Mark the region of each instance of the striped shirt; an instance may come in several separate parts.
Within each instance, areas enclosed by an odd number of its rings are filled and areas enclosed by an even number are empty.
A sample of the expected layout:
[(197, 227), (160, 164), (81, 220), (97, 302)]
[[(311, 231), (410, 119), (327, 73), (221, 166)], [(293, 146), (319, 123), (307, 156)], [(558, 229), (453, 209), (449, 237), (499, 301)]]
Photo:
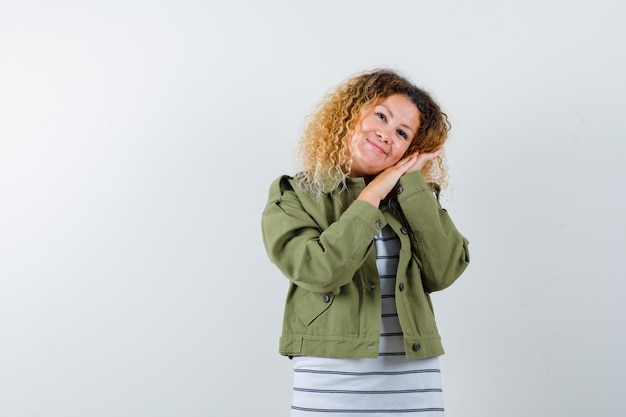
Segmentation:
[(403, 333), (398, 318), (395, 300), (396, 274), (399, 258), (400, 244), (400, 240), (390, 227), (388, 226), (381, 230), (374, 240), (376, 252), (376, 264), (379, 272), (381, 299), (381, 323), (379, 356), (405, 356), (403, 340)]

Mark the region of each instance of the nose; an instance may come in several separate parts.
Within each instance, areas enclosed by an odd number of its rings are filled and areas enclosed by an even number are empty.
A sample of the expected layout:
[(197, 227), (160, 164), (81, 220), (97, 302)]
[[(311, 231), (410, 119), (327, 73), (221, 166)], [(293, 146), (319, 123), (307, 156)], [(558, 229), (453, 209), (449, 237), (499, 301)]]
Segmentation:
[(389, 133), (386, 129), (380, 129), (377, 133), (377, 134), (379, 138), (383, 143), (388, 144), (390, 143), (390, 139), (391, 137)]

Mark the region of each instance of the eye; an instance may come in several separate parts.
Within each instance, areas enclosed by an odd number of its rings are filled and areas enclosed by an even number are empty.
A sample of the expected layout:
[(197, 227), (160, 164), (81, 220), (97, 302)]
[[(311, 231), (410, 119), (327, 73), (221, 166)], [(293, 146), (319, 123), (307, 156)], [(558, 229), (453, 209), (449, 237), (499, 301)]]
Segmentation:
[(404, 139), (408, 139), (408, 136), (406, 132), (402, 130), (398, 130), (397, 132), (399, 136), (403, 138)]
[(382, 113), (378, 112), (374, 114), (381, 120), (386, 122), (387, 120), (386, 116)]

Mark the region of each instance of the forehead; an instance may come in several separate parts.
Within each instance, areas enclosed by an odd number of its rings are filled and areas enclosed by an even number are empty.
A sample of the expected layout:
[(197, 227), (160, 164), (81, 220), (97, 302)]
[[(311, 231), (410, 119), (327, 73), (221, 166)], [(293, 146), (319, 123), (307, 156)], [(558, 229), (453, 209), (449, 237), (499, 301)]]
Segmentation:
[(383, 106), (393, 113), (393, 116), (398, 118), (407, 123), (415, 123), (419, 125), (421, 113), (417, 107), (410, 98), (402, 94), (394, 94), (378, 100), (375, 106)]
[(378, 99), (375, 103), (377, 105), (385, 105), (397, 107), (404, 107), (418, 111), (417, 107), (409, 97), (403, 94), (397, 93), (389, 96)]

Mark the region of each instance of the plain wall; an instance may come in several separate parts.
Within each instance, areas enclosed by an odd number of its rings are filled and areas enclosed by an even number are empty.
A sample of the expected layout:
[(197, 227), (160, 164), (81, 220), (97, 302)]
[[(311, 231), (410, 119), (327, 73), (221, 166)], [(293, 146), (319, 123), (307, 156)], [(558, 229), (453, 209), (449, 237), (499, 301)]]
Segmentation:
[(470, 242), (472, 265), (453, 287), (432, 297), (447, 354), (443, 358), (444, 392), (448, 417), (623, 416), (624, 352), (626, 224), (625, 183), (626, 35), (619, 1), (291, 1), (0, 1), (0, 415), (4, 417), (288, 416), (291, 396), (291, 363), (276, 353), (287, 281), (266, 258), (260, 235), (260, 218), (270, 182), (281, 173), (294, 173), (293, 154), (303, 120), (323, 94), (350, 75), (374, 67), (395, 68), (435, 95), (454, 125), (447, 148), (452, 187), (444, 192), (443, 203)]

